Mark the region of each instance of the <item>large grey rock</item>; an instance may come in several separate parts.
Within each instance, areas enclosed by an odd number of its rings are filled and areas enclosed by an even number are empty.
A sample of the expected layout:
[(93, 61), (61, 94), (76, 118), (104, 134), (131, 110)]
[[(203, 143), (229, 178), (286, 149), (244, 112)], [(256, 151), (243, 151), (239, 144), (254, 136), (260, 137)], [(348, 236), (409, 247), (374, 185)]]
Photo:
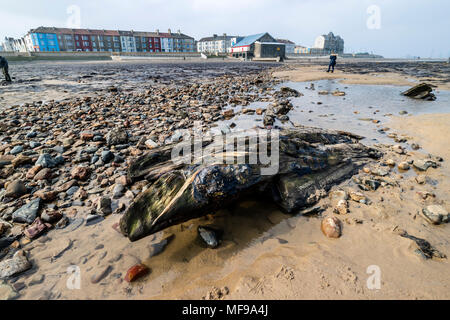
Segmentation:
[(46, 153), (42, 154), (41, 154), (35, 164), (35, 166), (40, 165), (44, 168), (52, 168), (56, 166), (58, 164), (56, 160), (52, 158), (52, 156)]
[(22, 251), (17, 251), (12, 258), (0, 262), (0, 279), (6, 279), (14, 275), (18, 274), (27, 270), (31, 268), (31, 264), (28, 260), (27, 258)]
[(32, 200), (17, 210), (12, 214), (13, 221), (18, 222), (26, 223), (30, 224), (36, 219), (40, 204), (41, 199), (39, 198), (35, 198), (37, 199)]

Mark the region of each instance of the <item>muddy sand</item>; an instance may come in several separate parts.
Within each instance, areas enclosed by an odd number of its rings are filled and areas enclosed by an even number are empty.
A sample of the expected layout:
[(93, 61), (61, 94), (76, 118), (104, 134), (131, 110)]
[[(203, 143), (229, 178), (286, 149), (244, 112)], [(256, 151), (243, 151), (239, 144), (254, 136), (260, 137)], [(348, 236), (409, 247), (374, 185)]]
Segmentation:
[[(417, 102), (398, 96), (402, 89), (421, 80), (408, 74), (412, 67), (372, 75), (370, 67), (364, 74), (339, 71), (333, 74), (323, 73), (323, 66), (286, 64), (274, 70), (273, 77), (285, 80), (282, 84), (275, 82), (270, 86), (289, 85), (306, 95), (291, 100), (294, 106), (288, 123), (276, 122), (280, 126), (308, 125), (349, 131), (367, 136), (362, 142), (378, 147), (384, 154), (383, 158), (370, 164), (351, 179), (337, 185), (313, 207), (320, 208), (319, 213), (286, 215), (273, 204), (263, 199), (247, 199), (213, 214), (181, 224), (132, 243), (113, 228), (121, 217), (120, 213), (108, 215), (102, 222), (87, 226), (77, 218), (84, 217), (85, 208), (76, 206), (64, 212), (71, 217), (71, 223), (63, 229), (52, 229), (31, 242), (20, 242), (19, 247), (26, 252), (32, 268), (5, 281), (8, 287), (2, 287), (5, 296), (21, 299), (450, 299), (450, 277), (448, 256), (450, 252), (450, 224), (432, 225), (419, 213), (430, 204), (438, 204), (450, 211), (450, 157), (448, 145), (450, 114), (448, 84), (436, 74), (432, 75), (438, 90), (436, 102)], [(105, 81), (89, 78), (79, 79), (81, 75), (63, 72), (67, 68), (71, 70), (90, 70), (86, 64), (75, 66), (62, 65), (61, 75), (72, 79), (50, 80), (67, 87), (69, 99), (76, 93), (80, 84), (88, 96), (113, 85), (118, 86), (122, 83), (131, 93), (136, 83), (148, 77), (144, 67), (121, 64), (115, 67), (122, 71), (110, 75)], [(198, 238), (197, 225), (213, 224), (224, 230), (223, 243), (216, 249), (206, 248)], [(338, 190), (360, 192), (367, 201), (359, 202), (348, 199), (348, 214), (335, 213), (336, 204), (331, 195)], [(343, 222), (342, 236), (336, 240), (325, 237), (320, 228), (322, 219), (329, 216), (336, 216)], [(235, 122), (238, 129), (261, 124), (261, 117), (238, 113), (240, 105), (223, 107), (236, 109), (236, 116), (230, 120), (219, 120), (225, 125)], [(22, 89), (7, 88), (0, 102), (6, 109), (21, 101), (30, 103), (30, 98), (24, 99), (26, 85)], [(437, 168), (400, 170), (397, 166), (400, 162), (428, 158), (430, 153), (437, 164)], [(227, 64), (216, 67), (192, 65), (194, 77), (211, 80), (221, 75)], [(151, 269), (148, 275), (130, 284), (123, 280), (128, 268), (142, 262)], [(412, 239), (401, 236), (405, 231), (412, 236), (427, 240), (434, 249), (441, 253), (441, 257), (427, 258)], [(361, 180), (369, 176), (385, 180), (376, 190), (363, 191), (358, 186)], [(230, 71), (233, 77), (266, 71), (248, 63)], [(31, 100), (40, 100), (46, 93), (47, 83), (38, 84)], [(317, 95), (324, 88), (331, 91), (338, 89), (347, 93), (344, 97)], [(386, 97), (372, 104), (369, 95), (385, 88)], [(256, 100), (245, 104), (247, 108), (265, 107), (268, 103)], [(40, 67), (27, 69), (28, 76), (40, 77)], [(126, 70), (141, 74), (145, 77), (137, 82)], [(73, 285), (73, 269), (79, 272), (79, 286)], [(379, 287), (373, 280), (374, 269), (380, 277)], [(164, 78), (147, 86), (164, 86)], [(400, 155), (392, 145), (402, 145), (404, 150)], [(361, 72), (365, 66), (352, 66), (354, 72)], [(383, 177), (376, 176), (380, 169), (389, 171)], [(164, 76), (167, 66), (156, 69)], [(111, 65), (99, 64), (97, 68), (109, 69)], [(315, 83), (315, 90), (306, 89), (311, 82)], [(394, 166), (382, 165), (389, 160), (395, 162)], [(165, 80), (172, 85), (177, 78)], [(183, 69), (183, 65), (175, 65), (176, 69)], [(203, 78), (205, 72), (210, 73), (210, 77)], [(419, 68), (425, 72), (429, 66)], [(403, 109), (409, 113), (399, 115)], [(420, 149), (410, 147), (415, 143)]]

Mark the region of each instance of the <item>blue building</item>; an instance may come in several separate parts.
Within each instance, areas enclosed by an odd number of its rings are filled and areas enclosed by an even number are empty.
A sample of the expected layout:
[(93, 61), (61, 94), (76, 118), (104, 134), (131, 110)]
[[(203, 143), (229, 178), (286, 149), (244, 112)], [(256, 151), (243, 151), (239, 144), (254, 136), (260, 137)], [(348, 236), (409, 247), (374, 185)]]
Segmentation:
[(28, 49), (34, 49), (29, 51), (45, 52), (59, 52), (60, 50), (57, 37), (56, 34), (52, 33), (45, 33), (31, 32), (26, 36), (30, 38), (29, 39), (28, 43), (32, 42), (31, 43), (32, 48)]

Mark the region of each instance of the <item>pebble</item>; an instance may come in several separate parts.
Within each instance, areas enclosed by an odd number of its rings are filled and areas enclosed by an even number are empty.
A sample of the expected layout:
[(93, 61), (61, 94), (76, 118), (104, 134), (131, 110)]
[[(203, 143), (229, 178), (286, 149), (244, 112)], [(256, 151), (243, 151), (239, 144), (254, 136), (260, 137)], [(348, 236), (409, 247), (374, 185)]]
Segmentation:
[(402, 161), (404, 162), (400, 162), (398, 165), (398, 168), (402, 170), (406, 170), (405, 171), (410, 169), (410, 164), (409, 166), (408, 162)]
[(220, 237), (221, 235), (221, 231), (217, 230), (217, 229), (206, 226), (199, 226), (197, 230), (201, 240), (210, 248), (214, 248), (218, 247), (221, 241)]
[(429, 205), (421, 211), (422, 215), (429, 223), (437, 225), (443, 223), (448, 223), (450, 218), (449, 214), (442, 206), (438, 205)]
[(0, 279), (6, 279), (12, 276), (23, 272), (31, 268), (31, 265), (23, 251), (17, 251), (12, 258), (4, 260), (0, 262)]
[(324, 235), (328, 237), (329, 238), (338, 238), (341, 236), (342, 228), (342, 224), (340, 220), (336, 217), (328, 217), (324, 219), (323, 218), (321, 225), (321, 229)]
[(146, 265), (142, 264), (137, 264), (128, 269), (128, 270), (125, 276), (124, 280), (130, 283), (131, 282), (135, 281), (140, 278), (146, 275), (150, 272), (150, 270)]
[(12, 197), (17, 198), (27, 193), (27, 189), (23, 181), (19, 180), (15, 180), (10, 183), (7, 185), (5, 196), (8, 197)]

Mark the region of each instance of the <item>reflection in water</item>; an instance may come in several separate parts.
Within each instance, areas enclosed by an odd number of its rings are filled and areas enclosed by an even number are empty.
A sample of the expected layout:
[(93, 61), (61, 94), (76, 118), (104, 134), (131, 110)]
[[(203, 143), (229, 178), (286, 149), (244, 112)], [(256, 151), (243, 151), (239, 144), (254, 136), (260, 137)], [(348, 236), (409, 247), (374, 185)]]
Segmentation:
[[(277, 120), (275, 125), (289, 127), (293, 124), (320, 127), (328, 129), (349, 131), (367, 138), (362, 141), (366, 144), (381, 143), (391, 143), (385, 132), (381, 130), (391, 115), (398, 116), (400, 111), (408, 111), (404, 116), (428, 113), (443, 113), (450, 112), (450, 91), (436, 91), (437, 101), (429, 101), (415, 100), (402, 96), (400, 93), (408, 88), (403, 86), (371, 85), (353, 85), (341, 84), (335, 80), (321, 80), (312, 82), (293, 82), (283, 83), (277, 87), (288, 86), (301, 92), (303, 96), (290, 99), (295, 108), (288, 114), (290, 121), (283, 123)], [(236, 125), (235, 130), (251, 128), (255, 126), (262, 126), (262, 116), (245, 114), (223, 122), (229, 126), (233, 121)], [(246, 107), (251, 109), (264, 108), (269, 104), (265, 102), (255, 102)], [(340, 97), (331, 95), (334, 90), (344, 91), (347, 95)], [(328, 91), (330, 95), (319, 95), (318, 91)], [(315, 90), (308, 89), (311, 83), (314, 83)], [(380, 123), (375, 123), (371, 120), (378, 120)], [(236, 110), (241, 109), (237, 106)]]

